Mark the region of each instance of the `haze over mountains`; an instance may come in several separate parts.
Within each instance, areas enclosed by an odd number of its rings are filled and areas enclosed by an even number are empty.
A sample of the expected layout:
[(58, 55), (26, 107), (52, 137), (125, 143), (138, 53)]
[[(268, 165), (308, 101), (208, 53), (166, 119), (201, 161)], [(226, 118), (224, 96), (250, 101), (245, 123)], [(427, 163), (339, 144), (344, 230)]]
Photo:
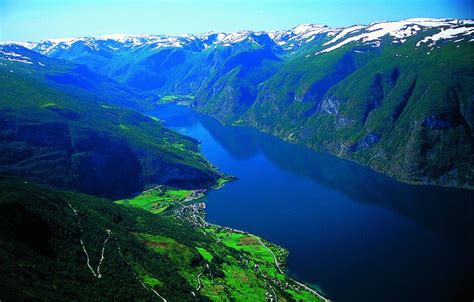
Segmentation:
[[(465, 187), (474, 187), (474, 143), (472, 127), (474, 121), (473, 88), (473, 63), (474, 21), (451, 19), (407, 19), (395, 22), (379, 22), (342, 28), (331, 28), (323, 25), (305, 24), (292, 29), (269, 32), (244, 31), (233, 33), (212, 33), (174, 36), (160, 35), (113, 35), (97, 38), (54, 39), (38, 42), (12, 42), (49, 57), (86, 65), (92, 72), (115, 81), (152, 102), (165, 95), (193, 95), (192, 107), (223, 122), (251, 126), (290, 141), (368, 165), (377, 170), (408, 182)], [(4, 60), (10, 63), (33, 65), (24, 48), (0, 52)], [(73, 76), (62, 84), (76, 86), (78, 82)]]
[[(326, 301), (330, 298), (339, 301), (424, 300), (460, 300), (472, 296), (471, 196), (474, 188), (474, 20), (418, 18), (338, 28), (306, 23), (288, 30), (174, 35), (125, 35), (56, 39), (34, 42), (0, 42), (0, 292), (0, 301), (87, 300), (92, 296), (100, 300), (181, 301)], [(251, 130), (218, 124), (252, 127), (296, 144), (356, 162), (408, 183), (457, 187), (471, 190), (408, 186), (382, 176), (329, 155), (323, 156)], [(213, 197), (223, 208), (216, 210), (233, 219), (221, 223), (241, 231), (205, 222), (205, 207), (211, 213)], [(201, 139), (204, 153), (224, 171), (242, 178), (212, 197), (205, 194), (235, 179), (223, 173), (200, 153)], [(289, 277), (290, 272), (315, 286), (325, 280), (318, 292)], [(216, 119), (207, 118), (174, 104), (155, 107), (173, 100)], [(264, 234), (292, 250), (286, 250), (246, 231)], [(288, 253), (295, 254), (302, 266), (285, 266)], [(168, 123), (175, 118), (185, 123), (185, 131)], [(173, 116), (166, 108), (188, 114)], [(355, 282), (354, 275), (364, 276)]]
[(83, 65), (46, 57), (17, 45), (0, 45), (0, 131), (1, 135), (0, 146), (2, 157), (0, 161), (0, 173), (20, 176), (59, 188), (108, 197), (128, 196), (152, 185), (164, 184), (198, 188), (213, 184), (220, 175), (211, 164), (198, 153), (198, 142), (192, 138), (183, 136), (164, 128), (161, 122), (123, 107), (142, 108), (146, 105), (144, 99), (135, 91), (106, 77), (96, 74)]
[(302, 24), (289, 30), (263, 31), (241, 31), (233, 33), (225, 33), (211, 32), (197, 35), (187, 34), (173, 36), (169, 35), (138, 35), (116, 34), (108, 35), (96, 38), (91, 37), (71, 38), (50, 39), (39, 42), (11, 42), (29, 48), (46, 55), (57, 56), (60, 51), (81, 45), (87, 47), (92, 51), (116, 51), (113, 45), (134, 49), (145, 47), (152, 49), (171, 47), (177, 47), (198, 50), (202, 50), (219, 45), (226, 46), (245, 41), (252, 41), (258, 44), (275, 43), (285, 50), (293, 50), (302, 45), (310, 42), (319, 37), (325, 36), (334, 38), (323, 44), (328, 47), (325, 52), (330, 51), (353, 41), (375, 42), (385, 35), (398, 39), (399, 44), (405, 42), (407, 38), (416, 34), (420, 31), (425, 31), (435, 28), (440, 30), (439, 34), (428, 36), (418, 44), (428, 43), (431, 47), (439, 40), (462, 39), (473, 33), (474, 20), (443, 19), (413, 18), (394, 22), (375, 22), (368, 25), (356, 25), (344, 28), (333, 28), (320, 24)]

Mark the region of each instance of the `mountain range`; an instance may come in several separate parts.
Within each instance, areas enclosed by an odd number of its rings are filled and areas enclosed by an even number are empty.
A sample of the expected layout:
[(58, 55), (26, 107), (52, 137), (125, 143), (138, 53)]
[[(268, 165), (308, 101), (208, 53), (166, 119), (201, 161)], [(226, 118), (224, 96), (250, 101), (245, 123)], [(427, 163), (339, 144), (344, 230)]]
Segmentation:
[(200, 188), (213, 185), (221, 175), (199, 152), (199, 142), (192, 138), (180, 135), (163, 127), (162, 122), (129, 109), (146, 106), (143, 96), (115, 81), (90, 71), (86, 66), (47, 57), (17, 45), (0, 45), (0, 151), (2, 155), (0, 162), (0, 173), (19, 176), (58, 188), (114, 198), (126, 196), (156, 185), (178, 185), (184, 188)]
[[(474, 188), (474, 21), (449, 19), (409, 19), (338, 28), (306, 23), (289, 30), (175, 35), (118, 35), (48, 40), (37, 42), (0, 42), (0, 299), (8, 301), (118, 300), (163, 301), (329, 301), (317, 292), (288, 276), (284, 267), (289, 251), (248, 233), (205, 222), (204, 204), (199, 201), (208, 189), (220, 187), (230, 179), (200, 154), (200, 141), (171, 130), (158, 118), (149, 115), (157, 104), (178, 101), (225, 124), (255, 128), (285, 140), (362, 164), (409, 183)], [(361, 194), (383, 201), (385, 192), (414, 194), (395, 187), (391, 190), (363, 190), (384, 185), (364, 176), (354, 183), (351, 178), (363, 175), (349, 170), (342, 178), (325, 174), (342, 162), (334, 158), (323, 165), (308, 165), (312, 160), (310, 150), (306, 156), (300, 156), (292, 163), (283, 160), (282, 168), (291, 171), (296, 166), (308, 166), (303, 172), (327, 187), (342, 183), (343, 193), (356, 199)], [(433, 190), (416, 190), (416, 197), (430, 201), (429, 210), (388, 199), (382, 205), (395, 208), (406, 217), (421, 216), (424, 226), (437, 231), (440, 201), (458, 198), (450, 191), (432, 200)], [(277, 161), (289, 154), (262, 141), (232, 140), (224, 128), (208, 133), (238, 153), (243, 143), (258, 144), (254, 149)], [(446, 238), (465, 237), (462, 217), (453, 222), (445, 212)], [(455, 214), (465, 204), (452, 205)], [(210, 117), (205, 123), (219, 123)]]
[[(270, 31), (242, 31), (234, 33), (209, 33), (197, 35), (111, 35), (98, 38), (91, 37), (47, 40), (39, 42), (2, 42), (4, 48), (16, 46), (16, 50), (1, 51), (4, 60), (31, 68), (28, 62), (33, 55), (23, 55), (28, 49), (45, 57), (81, 66), (91, 73), (83, 77), (94, 82), (92, 74), (102, 83), (112, 82), (133, 95), (141, 96), (141, 101), (120, 104), (139, 111), (170, 95), (192, 95), (190, 105), (193, 109), (212, 116), (224, 123), (253, 127), (286, 140), (357, 162), (406, 182), (472, 188), (474, 184), (474, 140), (472, 130), (474, 119), (474, 50), (474, 21), (451, 19), (418, 19), (382, 22), (339, 28), (332, 28), (324, 25), (304, 24), (290, 30)], [(63, 87), (79, 85), (77, 80), (59, 78)]]

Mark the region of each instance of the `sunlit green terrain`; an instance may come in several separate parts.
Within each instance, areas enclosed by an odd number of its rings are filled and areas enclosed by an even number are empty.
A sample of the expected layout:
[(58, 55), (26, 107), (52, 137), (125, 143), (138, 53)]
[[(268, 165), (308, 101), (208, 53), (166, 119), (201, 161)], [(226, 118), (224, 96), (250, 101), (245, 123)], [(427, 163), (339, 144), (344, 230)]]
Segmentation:
[[(206, 223), (204, 219), (203, 204), (190, 202), (170, 211), (163, 212), (149, 208), (145, 210), (115, 204), (108, 200), (81, 194), (56, 191), (16, 178), (0, 178), (1, 234), (2, 246), (0, 258), (5, 265), (0, 268), (2, 289), (8, 291), (11, 297), (26, 299), (69, 297), (76, 299), (81, 299), (91, 294), (98, 298), (122, 297), (148, 301), (161, 296), (168, 301), (183, 301), (193, 299), (219, 301), (263, 301), (272, 299), (282, 301), (321, 301), (316, 293), (291, 279), (283, 272), (287, 250), (248, 233)], [(146, 199), (158, 195), (165, 204), (171, 200), (178, 201), (190, 196), (191, 191), (170, 189), (158, 194), (157, 190), (148, 191), (131, 201), (144, 201), (144, 208), (150, 207)], [(44, 270), (48, 271), (48, 279), (36, 278)], [(16, 277), (19, 272), (23, 278)], [(52, 293), (50, 287), (56, 288)]]

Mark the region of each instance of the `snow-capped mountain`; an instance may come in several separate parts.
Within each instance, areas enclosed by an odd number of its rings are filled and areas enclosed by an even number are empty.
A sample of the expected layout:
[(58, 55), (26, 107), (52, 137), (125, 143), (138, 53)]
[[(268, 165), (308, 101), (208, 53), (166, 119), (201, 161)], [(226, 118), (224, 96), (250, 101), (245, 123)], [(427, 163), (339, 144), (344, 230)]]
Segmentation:
[(279, 45), (282, 49), (287, 50), (293, 50), (304, 44), (308, 43), (318, 38), (330, 37), (334, 35), (341, 30), (337, 28), (331, 28), (325, 25), (313, 24), (303, 24), (298, 26), (297, 26), (290, 30), (275, 31), (269, 32), (269, 35), (274, 42)]
[[(305, 61), (303, 65), (317, 57), (333, 55), (346, 52), (363, 53), (381, 49), (396, 48), (396, 55), (405, 57), (414, 49), (420, 55), (429, 56), (438, 48), (444, 45), (455, 45), (460, 48), (463, 43), (471, 44), (474, 40), (474, 20), (440, 19), (417, 18), (390, 22), (377, 22), (366, 25), (356, 25), (347, 27), (333, 28), (319, 24), (303, 24), (288, 30), (268, 31), (240, 31), (231, 33), (211, 32), (195, 35), (191, 34), (177, 35), (138, 35), (116, 34), (94, 38), (90, 37), (51, 39), (39, 42), (0, 42), (0, 44), (20, 45), (51, 58), (68, 60), (77, 64), (82, 64), (98, 74), (109, 77), (137, 89), (165, 93), (179, 92), (184, 94), (192, 92), (208, 83), (216, 83), (216, 79), (237, 66), (265, 66), (265, 72), (259, 73), (263, 79), (274, 72), (282, 62), (300, 58)], [(9, 60), (28, 62), (26, 58), (10, 55)], [(217, 76), (212, 80), (204, 75), (209, 74)], [(221, 83), (216, 91), (220, 91), (224, 85)]]
[[(48, 81), (70, 87), (100, 87), (89, 83), (94, 73), (103, 85), (114, 85), (107, 78), (148, 97), (151, 102), (163, 95), (194, 95), (191, 107), (227, 123), (237, 123), (254, 127), (295, 142), (369, 165), (378, 170), (407, 181), (473, 187), (472, 169), (474, 162), (472, 151), (473, 87), (474, 21), (449, 19), (407, 19), (393, 22), (382, 22), (338, 28), (314, 24), (304, 24), (289, 30), (271, 31), (241, 31), (232, 33), (212, 32), (196, 35), (112, 35), (95, 38), (91, 37), (47, 40), (39, 42), (0, 43), (0, 63), (5, 68), (27, 70), (31, 67), (47, 76)], [(45, 67), (35, 63), (34, 54), (49, 60)], [(57, 71), (69, 63), (73, 64), (58, 78)]]
[(474, 32), (474, 20), (442, 19), (418, 18), (391, 22), (377, 22), (366, 25), (357, 25), (341, 28), (333, 28), (319, 24), (302, 24), (291, 29), (266, 32), (242, 31), (231, 33), (213, 32), (196, 35), (189, 34), (179, 35), (138, 35), (116, 34), (104, 36), (96, 38), (88, 37), (57, 39), (51, 39), (38, 42), (1, 42), (18, 44), (46, 55), (54, 57), (66, 50), (81, 48), (89, 52), (113, 52), (119, 50), (132, 50), (145, 48), (151, 50), (166, 48), (179, 48), (197, 51), (219, 46), (228, 47), (240, 43), (253, 43), (266, 46), (276, 47), (284, 51), (294, 51), (300, 47), (312, 43), (322, 43), (322, 48), (317, 54), (329, 52), (351, 43), (369, 44), (374, 47), (380, 46), (381, 39), (386, 37), (391, 39), (392, 43), (403, 43), (409, 38), (416, 35), (421, 37), (417, 42), (417, 47), (425, 44), (431, 47), (442, 41), (461, 41), (465, 39), (473, 41), (471, 36)]
[(329, 52), (350, 43), (355, 42), (372, 44), (377, 47), (380, 46), (381, 39), (385, 37), (391, 38), (393, 43), (403, 43), (410, 37), (420, 33), (436, 30), (436, 32), (420, 39), (416, 45), (428, 44), (433, 47), (437, 42), (445, 40), (452, 40), (461, 41), (468, 38), (474, 33), (474, 20), (436, 19), (419, 18), (417, 19), (408, 19), (395, 22), (380, 22), (372, 23), (367, 26), (354, 26), (343, 29), (335, 36), (330, 40), (324, 43), (325, 48), (318, 53)]
[(11, 52), (7, 50), (4, 50), (2, 46), (0, 46), (0, 59), (6, 60), (12, 62), (18, 62), (28, 64), (33, 64), (33, 63), (29, 57), (25, 56), (22, 55), (15, 52)]
[(0, 46), (0, 60), (18, 63), (28, 64), (33, 65), (45, 66), (50, 59), (44, 56), (24, 47), (25, 46), (14, 44), (5, 44)]

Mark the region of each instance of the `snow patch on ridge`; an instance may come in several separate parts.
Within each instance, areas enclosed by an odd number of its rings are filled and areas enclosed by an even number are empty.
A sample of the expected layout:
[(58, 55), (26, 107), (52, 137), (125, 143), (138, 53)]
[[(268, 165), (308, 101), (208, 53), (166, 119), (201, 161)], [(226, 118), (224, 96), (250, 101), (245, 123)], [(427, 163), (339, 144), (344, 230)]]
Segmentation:
[[(401, 44), (405, 43), (408, 38), (419, 33), (423, 34), (422, 40), (418, 42), (417, 46), (426, 43), (432, 46), (439, 41), (450, 39), (468, 39), (472, 42), (472, 37), (466, 37), (473, 34), (474, 20), (439, 19), (427, 18), (414, 18), (391, 22), (377, 22), (366, 25), (356, 25), (344, 28), (333, 28), (320, 24), (301, 24), (289, 30), (280, 30), (267, 32), (261, 31), (240, 31), (231, 33), (211, 32), (198, 35), (187, 34), (179, 35), (146, 35), (112, 34), (96, 38), (88, 37), (74, 38), (52, 39), (39, 42), (0, 42), (0, 44), (17, 44), (45, 55), (51, 56), (73, 47), (85, 47), (93, 51), (115, 52), (124, 49), (135, 49), (144, 48), (152, 50), (164, 48), (185, 48), (197, 51), (219, 46), (230, 46), (240, 43), (253, 43), (273, 47), (277, 47), (288, 52), (293, 52), (302, 46), (315, 41), (321, 41), (318, 45), (323, 47), (316, 55), (335, 50), (353, 42), (363, 43), (375, 47), (380, 47), (382, 37), (392, 37), (392, 43)], [(434, 31), (429, 38), (423, 32), (437, 28), (440, 32)]]
[(28, 64), (33, 64), (31, 58), (24, 56), (14, 52), (5, 51), (0, 49), (0, 59), (4, 59), (8, 61), (15, 62), (23, 63)]
[[(426, 37), (415, 45), (418, 47), (424, 43), (429, 43), (428, 46), (430, 47), (435, 45), (437, 41), (451, 39), (455, 38), (459, 38), (460, 36), (464, 36), (474, 34), (474, 27), (462, 27), (458, 28), (449, 28), (445, 30), (443, 29), (438, 33), (428, 37)], [(459, 39), (455, 41), (453, 42), (459, 42), (463, 40), (464, 39)]]
[(345, 36), (350, 33), (361, 29), (365, 27), (361, 25), (356, 25), (344, 29), (337, 34), (333, 39), (323, 44), (323, 46), (325, 46), (334, 43), (339, 40)]
[[(324, 46), (333, 45), (316, 53), (318, 54), (332, 51), (350, 43), (356, 42), (376, 44), (380, 45), (380, 39), (385, 36), (390, 36), (394, 39), (394, 43), (404, 43), (408, 37), (410, 37), (416, 34), (420, 31), (432, 28), (439, 28), (442, 30), (449, 28), (449, 33), (433, 37), (438, 40), (442, 37), (450, 38), (457, 34), (454, 33), (465, 32), (468, 27), (463, 30), (459, 30), (458, 26), (463, 25), (474, 25), (474, 20), (441, 19), (421, 18), (415, 18), (392, 22), (380, 22), (372, 23), (367, 26), (357, 27), (350, 27), (343, 30), (335, 37), (331, 40), (325, 43)], [(471, 30), (468, 34), (472, 33)]]
[(333, 36), (340, 30), (338, 29), (331, 28), (325, 25), (317, 24), (303, 24), (297, 26), (290, 30), (270, 31), (268, 35), (276, 44), (281, 46), (286, 45), (290, 45), (283, 49), (288, 50), (301, 46), (314, 40), (321, 35)]

